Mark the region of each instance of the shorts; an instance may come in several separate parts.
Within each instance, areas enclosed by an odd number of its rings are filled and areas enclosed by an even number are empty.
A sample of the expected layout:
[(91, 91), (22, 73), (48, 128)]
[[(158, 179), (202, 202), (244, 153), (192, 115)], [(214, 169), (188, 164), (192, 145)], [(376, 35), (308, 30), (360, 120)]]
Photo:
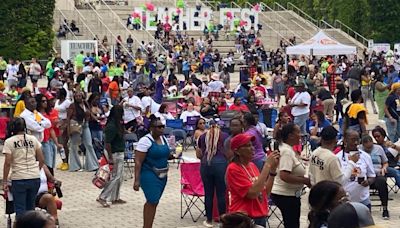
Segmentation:
[(37, 83), (39, 78), (39, 75), (30, 75), (31, 81), (33, 83)]

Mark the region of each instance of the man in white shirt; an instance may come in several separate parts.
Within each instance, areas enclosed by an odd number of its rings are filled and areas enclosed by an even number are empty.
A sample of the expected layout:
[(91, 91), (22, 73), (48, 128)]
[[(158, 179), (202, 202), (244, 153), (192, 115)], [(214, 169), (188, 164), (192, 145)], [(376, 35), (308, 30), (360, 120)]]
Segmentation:
[(141, 111), (143, 107), (142, 103), (139, 97), (135, 96), (132, 88), (131, 87), (127, 89), (127, 92), (128, 96), (124, 98), (123, 99), (120, 104), (124, 107), (124, 113), (123, 117), (125, 124), (126, 129), (128, 129), (131, 127), (136, 127), (137, 123), (136, 118), (141, 116)]
[(219, 80), (219, 75), (215, 73), (211, 76), (211, 82), (209, 82), (208, 87), (210, 88), (210, 92), (222, 92), (222, 90), (223, 90), (225, 86), (223, 82)]
[(310, 94), (306, 91), (304, 83), (301, 82), (295, 85), (296, 89), (296, 92), (294, 96), (290, 102), (290, 106), (292, 107), (291, 113), (294, 117), (294, 123), (300, 127), (301, 133), (303, 135), (307, 134), (306, 129), (306, 122), (309, 116), (311, 100), (311, 98)]
[(45, 118), (42, 114), (36, 111), (36, 109), (37, 103), (35, 98), (33, 97), (29, 97), (25, 99), (25, 106), (26, 106), (25, 110), (21, 113), (20, 117), (24, 119), (27, 127), (28, 133), (34, 136), (41, 142), (43, 141), (43, 134), (44, 130), (51, 127), (51, 123), (49, 119)]
[(13, 59), (11, 59), (10, 58), (9, 63), (6, 68), (6, 72), (7, 78), (8, 87), (12, 87), (10, 86), (13, 85), (17, 86), (18, 82), (17, 74), (19, 69), (17, 63), (16, 65)]
[(187, 110), (181, 113), (183, 114), (180, 115), (180, 119), (182, 119), (185, 124), (187, 121), (187, 117), (200, 116), (201, 116), (201, 114), (195, 110), (194, 111), (194, 107), (192, 103), (190, 102), (188, 102), (187, 106)]
[(370, 194), (369, 192), (370, 186), (374, 181), (376, 177), (372, 160), (370, 156), (365, 152), (360, 151), (358, 148), (360, 142), (359, 133), (353, 130), (347, 130), (345, 136), (344, 146), (345, 144), (344, 150), (340, 151), (336, 156), (338, 157), (343, 171), (349, 168), (346, 166), (351, 166), (355, 177), (352, 177), (346, 180), (344, 180), (343, 185), (344, 189), (349, 193), (349, 200), (355, 202), (359, 202), (371, 208)]

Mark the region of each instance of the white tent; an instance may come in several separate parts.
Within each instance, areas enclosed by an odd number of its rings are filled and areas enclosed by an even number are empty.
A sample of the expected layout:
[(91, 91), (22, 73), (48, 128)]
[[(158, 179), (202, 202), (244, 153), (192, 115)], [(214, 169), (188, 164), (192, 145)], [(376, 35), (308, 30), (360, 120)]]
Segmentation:
[(350, 46), (342, 44), (326, 35), (323, 31), (319, 31), (318, 33), (308, 40), (301, 44), (289, 47), (286, 48), (286, 54), (293, 55), (314, 55), (316, 56), (335, 55), (356, 54), (356, 46)]

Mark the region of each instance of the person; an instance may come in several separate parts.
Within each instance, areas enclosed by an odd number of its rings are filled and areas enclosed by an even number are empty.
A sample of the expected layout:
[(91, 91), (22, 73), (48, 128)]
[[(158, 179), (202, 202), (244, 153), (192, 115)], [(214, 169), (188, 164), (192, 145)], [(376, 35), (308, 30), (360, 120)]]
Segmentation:
[(332, 210), (328, 219), (327, 227), (332, 228), (340, 228), (344, 227), (347, 228), (370, 227), (376, 227), (373, 219), (368, 207), (360, 203), (356, 202), (348, 202), (338, 206), (333, 210)]
[(325, 180), (319, 182), (311, 188), (308, 199), (309, 204), (311, 208), (310, 212), (308, 214), (309, 225), (308, 228), (318, 228), (327, 227), (328, 220), (330, 212), (331, 211), (338, 206), (348, 201), (347, 194), (343, 187), (338, 182)]
[(17, 220), (16, 220), (14, 228), (27, 228), (25, 227), (34, 228), (55, 228), (56, 226), (56, 222), (54, 218), (49, 214), (43, 211), (38, 210), (34, 210), (28, 212), (23, 215)]
[(336, 97), (336, 103), (335, 107), (336, 111), (336, 117), (335, 122), (338, 122), (339, 120), (339, 113), (341, 118), (344, 118), (343, 108), (342, 101), (346, 99), (347, 99), (346, 86), (343, 80), (340, 76), (338, 76), (335, 78), (336, 84), (336, 88), (334, 93)]
[(360, 133), (360, 135), (366, 134), (366, 127), (368, 123), (367, 116), (367, 111), (362, 103), (363, 103), (362, 95), (360, 89), (355, 89), (357, 90), (352, 91), (351, 96), (352, 104), (351, 104), (346, 108), (345, 112), (345, 116), (343, 126), (343, 133), (344, 133), (349, 129), (356, 131)]
[(377, 144), (381, 146), (385, 152), (386, 155), (388, 159), (388, 166), (386, 169), (386, 176), (389, 177), (393, 177), (395, 178), (395, 182), (398, 187), (400, 187), (400, 171), (398, 170), (399, 164), (398, 166), (400, 146), (397, 143), (395, 144), (388, 140), (384, 141), (387, 137), (386, 132), (382, 127), (378, 126), (372, 130), (372, 134)]
[(25, 100), (26, 98), (31, 96), (31, 90), (30, 92), (29, 88), (26, 87), (22, 89), (21, 94), (17, 101), (14, 112), (13, 117), (15, 118), (20, 117), (21, 113), (25, 110)]
[(109, 83), (108, 92), (111, 99), (111, 104), (114, 105), (118, 104), (120, 102), (118, 101), (120, 93), (119, 78), (118, 76), (114, 76), (110, 84)]
[(229, 160), (230, 162), (233, 157), (233, 152), (231, 149), (231, 139), (235, 136), (241, 133), (243, 133), (244, 129), (243, 123), (242, 119), (238, 117), (235, 117), (231, 119), (229, 125), (229, 130), (230, 134), (224, 143), (224, 148), (226, 152), (228, 160)]
[(323, 114), (328, 117), (329, 120), (333, 120), (333, 114), (335, 103), (335, 102), (331, 94), (328, 90), (323, 87), (320, 87), (317, 96), (322, 102), (323, 106)]
[(104, 187), (97, 200), (103, 207), (110, 207), (110, 201), (114, 204), (124, 204), (127, 202), (120, 198), (120, 190), (124, 179), (123, 176), (125, 148), (125, 141), (123, 136), (125, 131), (124, 127), (122, 123), (124, 109), (119, 105), (114, 105), (111, 109), (104, 132), (105, 134), (105, 148), (107, 152), (108, 158), (108, 163), (113, 166), (111, 177)]
[(6, 68), (5, 74), (7, 75), (7, 82), (8, 86), (14, 85), (17, 86), (18, 84), (18, 78), (17, 76), (19, 69), (18, 65), (17, 65), (13, 59), (9, 59), (9, 63)]
[(194, 106), (192, 102), (189, 101), (187, 104), (187, 107), (185, 111), (183, 111), (179, 118), (183, 120), (183, 123), (186, 123), (187, 121), (187, 117), (200, 116), (201, 116), (199, 112), (195, 110), (194, 111)]
[(218, 104), (217, 104), (213, 102), (207, 97), (205, 99), (204, 97), (202, 103), (200, 107), (200, 112), (201, 116), (206, 117), (204, 118), (212, 119), (218, 112)]
[(311, 121), (308, 122), (307, 132), (310, 134), (310, 141), (311, 149), (312, 151), (316, 149), (317, 148), (320, 141), (320, 134), (323, 129), (328, 126), (331, 126), (331, 122), (325, 118), (325, 116), (323, 112), (319, 111), (315, 111), (311, 116)]
[(383, 211), (382, 216), (385, 219), (389, 219), (390, 215), (388, 209), (388, 188), (385, 175), (386, 175), (388, 166), (388, 159), (382, 147), (373, 143), (372, 137), (368, 135), (364, 135), (361, 140), (361, 145), (359, 149), (369, 154), (371, 157), (375, 172), (376, 176), (374, 182), (370, 187), (378, 190), (379, 198), (380, 198)]
[(90, 116), (90, 112), (88, 104), (84, 101), (82, 92), (78, 90), (74, 95), (74, 103), (69, 106), (67, 113), (67, 130), (69, 137), (70, 141), (69, 146), (69, 158), (68, 162), (69, 166), (69, 171), (77, 171), (82, 168), (81, 163), (78, 152), (78, 147), (82, 142), (86, 150), (86, 156), (85, 163), (83, 168), (87, 171), (94, 171), (98, 169), (98, 164), (95, 152), (93, 146), (91, 138), (90, 130), (88, 125), (88, 121)]
[(229, 110), (231, 110), (241, 112), (250, 112), (249, 108), (244, 104), (241, 103), (241, 98), (239, 97), (235, 97), (234, 102), (229, 108)]
[(293, 122), (299, 126), (301, 131), (301, 134), (304, 135), (307, 133), (306, 130), (306, 122), (308, 118), (310, 110), (311, 98), (310, 94), (305, 90), (305, 84), (301, 82), (295, 85), (296, 89), (296, 92), (294, 96), (291, 100), (290, 103), (291, 108), (292, 106), (291, 114), (292, 114), (294, 118)]
[(249, 111), (249, 112), (253, 113), (257, 113), (258, 111), (258, 107), (256, 103), (255, 95), (253, 94), (249, 94), (248, 96), (246, 105)]
[(164, 125), (166, 124), (166, 120), (170, 120), (174, 119), (173, 115), (166, 109), (168, 108), (167, 104), (163, 103), (162, 105), (161, 103), (159, 110), (154, 114), (158, 119), (159, 117), (161, 121)]
[[(102, 109), (99, 107), (100, 103), (100, 94), (98, 93), (92, 93), (89, 98), (88, 101), (89, 106), (90, 110), (90, 117), (88, 122), (92, 140), (97, 140), (102, 143), (103, 141), (103, 133), (102, 124), (106, 119), (105, 115), (103, 113)], [(97, 158), (100, 158), (103, 151), (99, 151), (95, 150)]]
[(379, 74), (377, 78), (377, 80), (375, 84), (375, 93), (374, 93), (376, 104), (377, 102), (378, 110), (378, 116), (380, 120), (384, 120), (385, 111), (384, 113), (385, 105), (385, 101), (389, 94), (389, 87), (384, 81), (384, 76), (380, 74)]
[(265, 227), (266, 225), (266, 218), (268, 214), (268, 205), (267, 196), (270, 194), (276, 173), (276, 169), (279, 163), (279, 152), (277, 151), (272, 152), (263, 166), (262, 171), (261, 172), (251, 160), (253, 159), (252, 144), (256, 137), (245, 133), (241, 133), (231, 138), (230, 146), (234, 154), (233, 160), (228, 166), (226, 173), (226, 180), (228, 193), (230, 197), (228, 205), (228, 212), (245, 212), (248, 216), (254, 220), (255, 224)]
[(205, 133), (207, 131), (206, 129), (206, 125), (205, 125), (206, 123), (204, 118), (199, 118), (197, 122), (196, 121), (195, 129), (193, 137), (194, 137), (194, 141), (197, 142), (201, 135)]
[(226, 133), (222, 132), (219, 126), (215, 123), (212, 123), (210, 128), (205, 134), (201, 135), (197, 143), (196, 156), (201, 162), (200, 172), (204, 187), (206, 216), (207, 218), (202, 224), (207, 227), (212, 227), (212, 220), (213, 202), (214, 194), (215, 192), (217, 197), (218, 211), (220, 215), (224, 214), (226, 210), (225, 194), (226, 190), (225, 179), (225, 174), (228, 163), (227, 159), (227, 155), (224, 150), (224, 142), (228, 136)]
[(135, 176), (133, 189), (138, 192), (141, 187), (146, 199), (146, 203), (144, 204), (143, 215), (144, 228), (152, 228), (157, 206), (165, 188), (167, 181), (168, 169), (168, 158), (170, 158), (170, 150), (167, 139), (163, 135), (165, 127), (161, 120), (152, 115), (150, 117), (150, 133), (140, 139), (135, 151)]
[(282, 128), (284, 126), (290, 122), (290, 117), (287, 112), (281, 111), (280, 111), (278, 115), (278, 119), (274, 127), (273, 134), (273, 138), (276, 138), (278, 134), (278, 133)]
[(400, 97), (399, 99), (400, 93), (400, 82), (397, 82), (392, 84), (390, 93), (388, 97), (386, 98), (384, 112), (385, 112), (385, 116), (386, 128), (388, 132), (388, 136), (391, 141), (393, 142), (397, 142), (400, 136)]
[(292, 148), (300, 142), (300, 127), (293, 123), (288, 123), (282, 127), (282, 129), (278, 134), (277, 140), (279, 141), (280, 160), (278, 168), (278, 174), (272, 187), (271, 198), (276, 205), (281, 211), (285, 227), (296, 228), (300, 228), (300, 217), (301, 201), (300, 199), (304, 185), (311, 187), (310, 178), (304, 177), (305, 173), (305, 166), (296, 152)]
[(234, 212), (232, 213), (227, 213), (221, 216), (220, 220), (221, 226), (219, 227), (224, 228), (260, 228), (263, 226), (256, 225), (254, 221), (247, 215), (242, 212)]
[(36, 91), (37, 89), (37, 83), (40, 76), (42, 72), (42, 69), (39, 63), (38, 63), (36, 58), (32, 58), (32, 61), (30, 65), (29, 64), (29, 69), (28, 73), (31, 79), (33, 91)]
[(263, 139), (260, 131), (258, 131), (257, 126), (256, 128), (257, 123), (255, 118), (253, 114), (249, 113), (245, 113), (243, 117), (243, 123), (245, 131), (248, 134), (255, 137), (255, 140), (252, 141), (252, 145), (254, 149), (253, 152), (253, 157), (252, 162), (256, 165), (260, 172), (264, 165), (265, 159), (266, 159), (266, 155), (263, 148)]
[(72, 103), (71, 99), (67, 99), (67, 91), (63, 88), (58, 91), (57, 99), (54, 108), (58, 111), (59, 115), (58, 116), (59, 120), (58, 125), (60, 132), (59, 142), (63, 145), (63, 148), (65, 152), (65, 157), (62, 158), (62, 162), (57, 168), (63, 171), (69, 170), (68, 159), (69, 152), (68, 147), (69, 149), (68, 144), (69, 136), (67, 130), (67, 112), (69, 107)]
[[(3, 153), (5, 156), (3, 170), (3, 187), (4, 191), (11, 191), (14, 198), (13, 202), (17, 218), (18, 218), (27, 211), (35, 209), (35, 200), (40, 184), (40, 178), (39, 171), (42, 167), (44, 163), (44, 159), (41, 149), (41, 145), (36, 137), (28, 134), (26, 134), (26, 124), (24, 118), (17, 118), (8, 125), (7, 133), (9, 137), (5, 140), (3, 148)], [(9, 179), (10, 169), (11, 171), (10, 179), (11, 181), (11, 188), (9, 188)]]
[(335, 155), (340, 159), (342, 170), (347, 169), (349, 165), (353, 171), (356, 175), (356, 177), (352, 177), (344, 181), (343, 185), (345, 189), (349, 194), (349, 200), (355, 202), (359, 202), (365, 205), (370, 208), (371, 206), (369, 187), (375, 180), (375, 173), (371, 157), (365, 152), (359, 150), (358, 147), (360, 140), (359, 132), (349, 129), (345, 132), (344, 139), (344, 149)]
[(26, 97), (25, 100), (26, 109), (21, 113), (20, 117), (24, 119), (25, 121), (28, 133), (36, 137), (39, 141), (40, 142), (42, 142), (44, 137), (44, 130), (49, 128), (51, 127), (51, 123), (49, 119), (45, 117), (39, 112), (35, 109), (37, 109), (37, 102), (35, 98), (36, 97)]

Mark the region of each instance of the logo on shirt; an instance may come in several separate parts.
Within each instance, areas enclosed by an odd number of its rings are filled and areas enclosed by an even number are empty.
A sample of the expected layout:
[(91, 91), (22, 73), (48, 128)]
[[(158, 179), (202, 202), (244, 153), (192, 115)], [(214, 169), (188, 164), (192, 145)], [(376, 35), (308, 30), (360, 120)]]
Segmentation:
[(21, 140), (17, 140), (19, 141), (14, 141), (14, 147), (15, 149), (28, 148), (28, 147), (30, 148), (34, 148), (34, 144), (33, 141)]
[(311, 163), (316, 166), (318, 166), (320, 170), (324, 170), (324, 160), (321, 159), (314, 155), (313, 157), (312, 155)]

